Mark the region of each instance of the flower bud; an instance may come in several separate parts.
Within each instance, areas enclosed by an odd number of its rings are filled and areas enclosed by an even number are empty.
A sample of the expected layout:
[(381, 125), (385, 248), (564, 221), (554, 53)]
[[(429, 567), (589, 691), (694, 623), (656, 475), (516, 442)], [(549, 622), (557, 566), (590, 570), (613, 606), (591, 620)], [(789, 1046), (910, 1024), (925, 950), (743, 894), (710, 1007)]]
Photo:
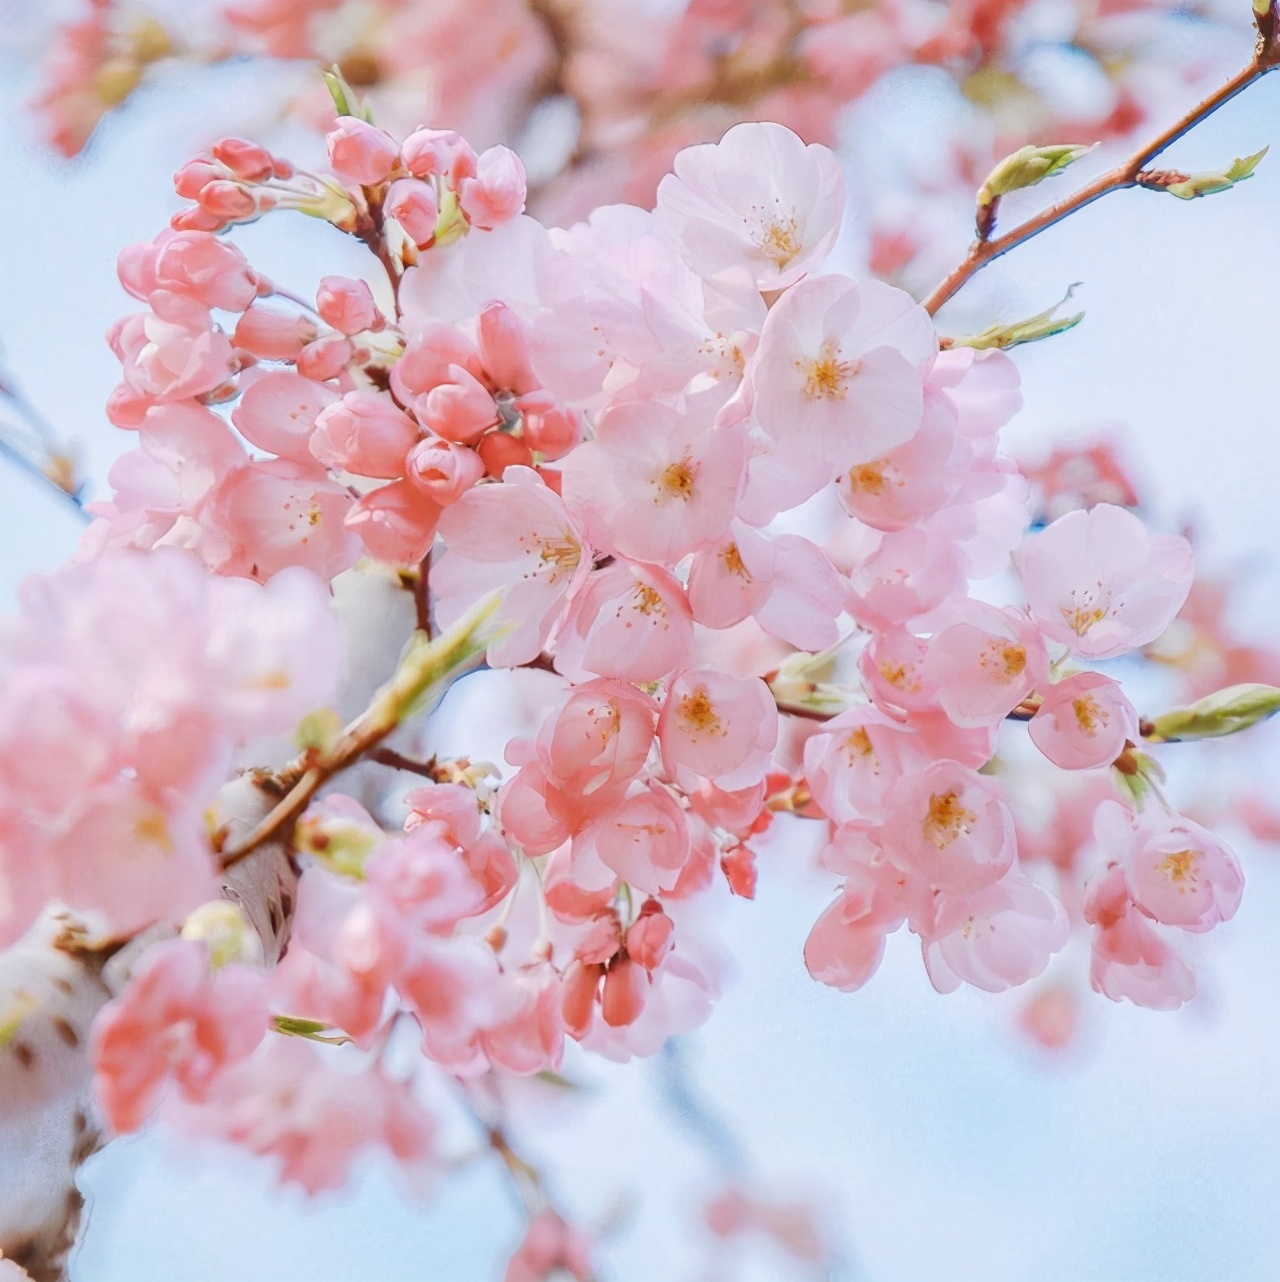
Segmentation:
[(477, 379), (461, 366), (451, 364), (448, 369), (449, 381), (436, 386), (416, 403), (420, 417), (440, 436), (459, 443), (471, 443), (499, 422), (499, 416), (491, 394)]
[(1071, 145), (1025, 146), (1003, 159), (990, 173), (977, 193), (976, 232), (980, 240), (986, 240), (994, 229), (996, 204), (1000, 197), (1013, 191), (1029, 188), (1060, 172), (1072, 163), (1093, 150), (1098, 144), (1086, 145)]
[(502, 432), (492, 432), (482, 438), (476, 449), (490, 476), (500, 479), (508, 466), (532, 466), (532, 453), (526, 441)]
[(316, 327), (309, 317), (299, 314), (293, 316), (255, 303), (240, 318), (232, 337), (234, 346), (260, 359), (285, 361), (295, 359), (305, 346), (317, 337)]
[(219, 166), (202, 157), (187, 161), (175, 174), (173, 180), (176, 193), (184, 199), (196, 200), (204, 187), (214, 181), (224, 178), (224, 172)]
[(476, 173), (476, 155), (468, 143), (454, 131), (421, 128), (410, 134), (402, 144), (400, 152), (404, 168), (417, 178), (438, 176), (452, 186)]
[(365, 281), (338, 276), (325, 276), (320, 282), (317, 294), (317, 309), (323, 321), (344, 334), (351, 335), (367, 330), (377, 330), (385, 327), (385, 321), (375, 304), (371, 290)]
[(442, 506), (452, 504), (485, 474), (485, 464), (473, 449), (437, 438), (429, 438), (420, 441), (411, 448), (405, 463), (406, 477)]
[(243, 139), (225, 138), (214, 144), (211, 150), (213, 157), (243, 181), (256, 183), (265, 182), (273, 176), (275, 162), (270, 152), (258, 144)]
[(1152, 190), (1164, 191), (1180, 199), (1187, 200), (1224, 191), (1251, 177), (1269, 149), (1265, 147), (1260, 151), (1244, 158), (1237, 158), (1224, 170), (1195, 174), (1186, 174), (1176, 171), (1148, 171), (1138, 175), (1137, 184)]
[(325, 408), (316, 419), (315, 430), (310, 439), (311, 454), (328, 467), (346, 470), (358, 475), (392, 480), (404, 474), (406, 455), (418, 438), (418, 427), (395, 403), (389, 395), (381, 392), (358, 390), (348, 393), (339, 401)]
[(1059, 317), (1055, 314), (1072, 297), (1077, 286), (1073, 284), (1061, 301), (1044, 311), (1024, 320), (1005, 324), (996, 323), (977, 334), (951, 339), (949, 346), (954, 347), (968, 347), (978, 350), (994, 349), (1005, 350), (1023, 344), (1055, 336), (1073, 328), (1084, 318), (1084, 311), (1065, 317)]
[(1154, 719), (1151, 726), (1153, 737), (1166, 741), (1182, 741), (1229, 735), (1248, 728), (1280, 711), (1280, 689), (1259, 682), (1231, 686), (1215, 692), (1183, 708), (1172, 710)]
[(308, 344), (297, 356), (297, 371), (305, 377), (322, 382), (335, 377), (343, 371), (354, 355), (353, 345), (346, 338), (334, 335), (322, 337)]
[(604, 1021), (612, 1027), (623, 1027), (634, 1023), (643, 1011), (648, 996), (649, 978), (645, 970), (627, 957), (621, 956), (610, 966), (605, 976), (601, 1004)]
[(399, 223), (409, 238), (419, 248), (429, 247), (435, 238), (439, 209), (436, 193), (430, 185), (415, 178), (396, 180), (389, 189), (384, 204), (385, 212)]
[(757, 885), (757, 871), (754, 852), (745, 845), (739, 844), (726, 851), (721, 860), (721, 866), (731, 890), (734, 894), (747, 899), (754, 899)]
[(658, 968), (672, 948), (675, 930), (674, 924), (654, 899), (645, 903), (640, 916), (627, 932), (626, 945), (628, 954), (638, 965), (651, 972)]
[(527, 183), (524, 167), (516, 154), (506, 147), (496, 146), (486, 150), (479, 158), (475, 178), (465, 178), (458, 187), (459, 204), (470, 225), (490, 231), (522, 213), (526, 203)]
[(247, 221), (256, 217), (259, 211), (255, 197), (237, 182), (219, 179), (205, 184), (199, 191), (196, 198), (203, 211), (224, 221)]
[(353, 116), (342, 116), (334, 129), (326, 135), (326, 145), (331, 165), (341, 177), (364, 186), (375, 186), (386, 180), (397, 166), (399, 159), (399, 149), (391, 135)]
[(566, 1032), (580, 1040), (590, 1030), (597, 992), (604, 969), (602, 965), (585, 963), (575, 959), (565, 972), (561, 988), (561, 1013)]

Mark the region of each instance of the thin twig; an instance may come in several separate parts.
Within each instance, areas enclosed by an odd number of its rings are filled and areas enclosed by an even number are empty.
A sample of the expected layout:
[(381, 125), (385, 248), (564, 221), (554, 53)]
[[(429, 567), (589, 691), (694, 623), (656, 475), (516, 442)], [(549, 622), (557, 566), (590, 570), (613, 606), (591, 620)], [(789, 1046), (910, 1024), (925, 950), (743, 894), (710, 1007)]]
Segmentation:
[(1118, 166), (1105, 172), (1071, 196), (1053, 205), (1001, 236), (973, 244), (963, 262), (935, 288), (922, 303), (927, 312), (934, 314), (974, 276), (991, 262), (1098, 199), (1112, 192), (1136, 186), (1142, 170), (1169, 147), (1228, 102), (1280, 64), (1280, 41), (1273, 32), (1271, 36), (1260, 35), (1254, 58), (1224, 84), (1176, 122)]

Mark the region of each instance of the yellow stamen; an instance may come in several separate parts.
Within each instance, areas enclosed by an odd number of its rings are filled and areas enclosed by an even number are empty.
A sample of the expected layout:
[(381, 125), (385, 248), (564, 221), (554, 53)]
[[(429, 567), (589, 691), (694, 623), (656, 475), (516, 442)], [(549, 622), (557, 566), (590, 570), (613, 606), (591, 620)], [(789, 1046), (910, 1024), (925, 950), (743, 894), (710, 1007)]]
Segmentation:
[(945, 849), (962, 835), (970, 832), (977, 819), (977, 815), (963, 806), (958, 792), (953, 789), (941, 794), (933, 794), (930, 798), (928, 812), (923, 823), (923, 834), (926, 840), (939, 849)]
[(828, 338), (821, 344), (817, 358), (797, 361), (796, 366), (805, 376), (804, 396), (809, 400), (822, 399), (841, 401), (845, 399), (850, 381), (860, 371), (860, 363), (855, 361), (841, 361), (839, 345), (836, 340)]

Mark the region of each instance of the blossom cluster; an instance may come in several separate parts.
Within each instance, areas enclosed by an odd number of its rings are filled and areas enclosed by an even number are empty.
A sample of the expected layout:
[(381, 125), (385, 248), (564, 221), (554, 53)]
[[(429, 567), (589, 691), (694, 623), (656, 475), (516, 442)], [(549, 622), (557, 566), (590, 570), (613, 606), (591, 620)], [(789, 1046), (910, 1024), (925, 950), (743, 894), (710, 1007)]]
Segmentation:
[[(0, 848), (12, 935), (52, 895), (124, 932), (159, 919), (183, 933), (148, 950), (94, 1035), (99, 1101), (116, 1130), (134, 1130), (160, 1103), (173, 1123), (277, 1156), (284, 1175), (312, 1190), (338, 1185), (365, 1146), (382, 1145), (419, 1181), (437, 1165), (436, 1123), (386, 1054), (407, 1022), (434, 1070), (465, 1084), (485, 1074), (558, 1071), (570, 1041), (613, 1059), (649, 1054), (708, 1019), (727, 970), (713, 921), (728, 900), (754, 897), (766, 849), (795, 840), (805, 819), (823, 825), (818, 867), (838, 885), (803, 948), (815, 979), (848, 991), (872, 978), (892, 932), (909, 927), (935, 988), (1002, 991), (1039, 977), (1075, 929), (1090, 942), (1092, 986), (1109, 997), (1169, 1009), (1191, 997), (1195, 979), (1175, 940), (1230, 919), (1242, 897), (1240, 865), (1211, 832), (1169, 808), (1145, 740), (1156, 738), (1103, 663), (1155, 643), (1188, 599), (1192, 549), (1111, 501), (1073, 509), (1031, 532), (1027, 483), (998, 440), (1022, 400), (1010, 357), (941, 342), (928, 313), (898, 288), (828, 270), (844, 216), (844, 178), (833, 154), (775, 124), (746, 124), (678, 154), (652, 209), (607, 205), (566, 231), (524, 216), (524, 169), (506, 148), (477, 152), (452, 131), (417, 129), (403, 140), (349, 117), (327, 136), (331, 173), (305, 173), (253, 144), (228, 138), (176, 176), (187, 205), (157, 239), (120, 255), (120, 280), (147, 308), (112, 331), (124, 374), (109, 411), (139, 442), (116, 466), (80, 563), (33, 590), (10, 660), (4, 755), (29, 789)], [(503, 764), (432, 760), (401, 810), (332, 790), (312, 802), (291, 836), (302, 871), (284, 960), (265, 970), (242, 920), (199, 907), (216, 892), (199, 810), (249, 736), (282, 732), (329, 697), (338, 647), (318, 589), (364, 558), (418, 585), (430, 625), (448, 629), (488, 611), (487, 666), (511, 671), (533, 716), (507, 740)], [(369, 247), (375, 281), (324, 275), (310, 304), (276, 289), (220, 231), (282, 208), (324, 219)], [(1022, 823), (1000, 741), (1023, 734), (1049, 767), (1072, 777), (1066, 857)], [(509, 1276), (586, 1275), (587, 1244), (541, 1203)], [(24, 698), (55, 699), (59, 717), (26, 717)], [(140, 601), (127, 621), (105, 601)]]
[[(167, 63), (259, 55), (275, 61), (280, 97), (320, 129), (333, 125), (329, 101), (313, 82), (301, 88), (288, 63), (340, 67), (348, 82), (372, 102), (378, 119), (406, 129), (426, 118), (488, 143), (526, 144), (544, 157), (540, 211), (558, 219), (583, 217), (593, 206), (618, 199), (647, 204), (679, 149), (715, 138), (741, 120), (773, 119), (816, 141), (833, 142), (845, 109), (906, 68), (923, 67), (952, 81), (964, 123), (921, 171), (878, 173), (870, 249), (872, 266), (882, 277), (913, 272), (913, 263), (930, 257), (942, 235), (934, 213), (941, 192), (970, 194), (998, 158), (1033, 140), (1083, 138), (1122, 142), (1207, 68), (1207, 33), (1231, 22), (1215, 7), (1128, 3), (1118, 6), (884, 0), (854, 9), (824, 0), (694, 0), (684, 5), (630, 5), (611, 0), (490, 0), (479, 24), (464, 0), (217, 0), (196, 24), (175, 24), (162, 6), (90, 0), (82, 18), (60, 29), (50, 50), (37, 103), (49, 139), (66, 155), (80, 151), (100, 119)], [(1196, 22), (1196, 42), (1178, 39), (1187, 22)]]

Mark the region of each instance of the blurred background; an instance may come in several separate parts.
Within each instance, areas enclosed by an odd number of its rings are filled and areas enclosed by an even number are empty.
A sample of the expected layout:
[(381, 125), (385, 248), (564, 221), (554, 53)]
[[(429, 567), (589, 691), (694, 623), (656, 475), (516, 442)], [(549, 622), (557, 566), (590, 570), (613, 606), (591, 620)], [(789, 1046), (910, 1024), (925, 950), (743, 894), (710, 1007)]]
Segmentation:
[[(1176, 1015), (1116, 1006), (1088, 992), (1078, 940), (1039, 984), (995, 998), (967, 988), (944, 998), (928, 987), (912, 936), (892, 936), (883, 970), (863, 992), (843, 996), (809, 979), (800, 949), (832, 886), (807, 868), (812, 832), (778, 823), (762, 847), (758, 898), (729, 904), (720, 928), (739, 970), (706, 1029), (653, 1060), (616, 1067), (569, 1052), (565, 1070), (576, 1091), (529, 1082), (513, 1097), (523, 1149), (544, 1163), (559, 1201), (602, 1234), (603, 1275), (619, 1282), (841, 1279), (1272, 1279), (1280, 1277), (1280, 930), (1280, 857), (1238, 822), (1231, 803), (1244, 790), (1276, 802), (1280, 728), (1266, 725), (1239, 742), (1165, 751), (1177, 800), (1212, 811), (1244, 861), (1249, 884), (1239, 916), (1195, 945), (1201, 995)], [(1265, 647), (1280, 638), (1280, 424), (1276, 388), (1280, 334), (1280, 162), (1263, 162), (1255, 178), (1222, 196), (1185, 204), (1140, 190), (1113, 195), (995, 264), (938, 317), (942, 333), (964, 334), (1041, 311), (1077, 282), (1085, 320), (1071, 332), (1016, 352), (1027, 406), (1004, 436), (1007, 451), (1034, 460), (1062, 442), (1110, 440), (1155, 522), (1194, 529), (1201, 572), (1232, 584), (1230, 628)], [(318, 156), (313, 59), (249, 57), (219, 32), (215, 7), (153, 8), (188, 44), (139, 70), (139, 87), (73, 158), (49, 147), (53, 111), (31, 112), (57, 21), (82, 16), (80, 8), (0, 0), (0, 381), (17, 390), (66, 449), (86, 498), (103, 497), (110, 463), (133, 443), (101, 411), (119, 371), (102, 333), (131, 304), (114, 280), (117, 249), (155, 235), (178, 205), (168, 179), (178, 164), (220, 135), (257, 136), (299, 161)], [(1127, 136), (1126, 95), (1141, 105), (1150, 134), (1249, 56), (1248, 13), (1089, 7), (1049, 0), (1019, 9), (1015, 34), (959, 77), (943, 55), (903, 53), (869, 23), (843, 38), (841, 67), (867, 54), (860, 81), (831, 89), (817, 107), (781, 89), (744, 110), (828, 135), (846, 161), (852, 204), (835, 267), (876, 271), (921, 293), (964, 253), (974, 188), (1005, 141), (1110, 141), (1064, 178), (1008, 202), (1007, 221), (1057, 196), (1110, 161)], [(449, 1176), (426, 1208), (404, 1201), (385, 1168), (370, 1164), (353, 1190), (306, 1201), (245, 1155), (195, 1154), (149, 1134), (111, 1145), (82, 1174), (93, 1210), (73, 1274), (82, 1282), (435, 1280), (489, 1282), (520, 1235), (520, 1213), (497, 1164), (475, 1163)], [(521, 145), (549, 221), (573, 218), (598, 199), (644, 199), (673, 147), (731, 124), (729, 108), (679, 114), (658, 143), (634, 128), (634, 58), (659, 56), (622, 38), (668, 30), (682, 6), (636, 7), (574, 76), (548, 82), (534, 52), (473, 94), (373, 77), (380, 124), (470, 124), (477, 145), (501, 139)], [(29, 472), (0, 459), (0, 595), (71, 554), (84, 526), (75, 505)], [(302, 295), (322, 272), (366, 270), (331, 228), (281, 217), (237, 234), (258, 267)], [(1215, 169), (1278, 140), (1280, 74), (1224, 108), (1167, 157), (1182, 170)], [(718, 1239), (702, 1226), (703, 1202), (732, 1183), (773, 1204), (801, 1238), (810, 1214), (830, 1248), (819, 1265), (765, 1237)], [(478, 756), (500, 757), (501, 741), (475, 742), (492, 689), (468, 684), (433, 732)], [(494, 57), (513, 6), (477, 0), (470, 10)], [(327, 6), (325, 39), (340, 44), (362, 6)], [(4, 403), (0, 414), (21, 449), (30, 445), (30, 415)], [(1027, 1015), (1028, 1001), (1057, 992), (1059, 1023)], [(895, 39), (925, 14), (894, 9)], [(433, 21), (453, 5), (417, 0)]]

